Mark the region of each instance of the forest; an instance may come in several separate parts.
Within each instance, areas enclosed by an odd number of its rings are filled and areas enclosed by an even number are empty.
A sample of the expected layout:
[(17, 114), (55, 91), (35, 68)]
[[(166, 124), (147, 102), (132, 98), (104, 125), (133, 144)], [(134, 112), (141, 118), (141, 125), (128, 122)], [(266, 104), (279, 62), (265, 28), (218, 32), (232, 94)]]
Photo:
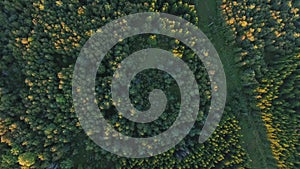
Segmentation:
[[(267, 0), (263, 1), (249, 0), (123, 0), (116, 1), (108, 0), (30, 0), (26, 1), (14, 0), (1, 0), (0, 5), (0, 78), (0, 169), (20, 168), (25, 169), (45, 168), (49, 169), (96, 168), (202, 168), (271, 169), (275, 168), (284, 169), (300, 168), (300, 37), (300, 0)], [(209, 75), (202, 62), (189, 47), (177, 39), (157, 34), (142, 34), (127, 38), (117, 43), (105, 56), (97, 71), (95, 90), (97, 103), (105, 118), (114, 129), (122, 134), (134, 137), (151, 137), (167, 130), (175, 120), (179, 112), (180, 102), (180, 91), (173, 77), (161, 70), (148, 69), (139, 73), (132, 79), (129, 90), (130, 99), (135, 108), (142, 111), (150, 108), (149, 93), (155, 89), (161, 89), (165, 94), (168, 101), (165, 110), (155, 121), (145, 124), (133, 122), (122, 116), (113, 103), (111, 91), (111, 79), (122, 60), (137, 51), (147, 48), (159, 48), (171, 52), (186, 63), (194, 75), (197, 82), (201, 100), (196, 122), (186, 137), (176, 146), (161, 154), (147, 158), (125, 158), (109, 152), (96, 145), (83, 129), (75, 111), (72, 96), (72, 81), (75, 64), (81, 50), (89, 38), (96, 34), (102, 26), (120, 17), (141, 12), (158, 12), (171, 14), (184, 19), (201, 29), (214, 46), (220, 56), (226, 76), (227, 90), (226, 105), (220, 123), (210, 138), (205, 143), (199, 143), (198, 138), (209, 111), (212, 96)]]

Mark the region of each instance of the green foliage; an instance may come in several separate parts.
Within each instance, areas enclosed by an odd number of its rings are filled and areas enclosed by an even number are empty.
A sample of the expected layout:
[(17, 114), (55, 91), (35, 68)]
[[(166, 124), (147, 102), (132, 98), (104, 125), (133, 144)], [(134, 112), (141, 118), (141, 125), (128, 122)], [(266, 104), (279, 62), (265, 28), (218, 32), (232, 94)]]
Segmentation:
[(64, 169), (72, 169), (74, 167), (73, 162), (71, 159), (67, 159), (67, 160), (62, 161), (60, 165), (61, 168)]
[(240, 168), (249, 168), (248, 163), (248, 157), (246, 153), (240, 144), (240, 128), (236, 119), (230, 115), (226, 113), (225, 117), (217, 129), (214, 135), (208, 141), (203, 144), (198, 144), (196, 139), (189, 142), (188, 148), (190, 152), (185, 158), (180, 160), (176, 157), (175, 153), (178, 148), (178, 146), (162, 154), (146, 159), (120, 159), (118, 168), (153, 168), (153, 166), (157, 166), (161, 168)]
[[(14, 0), (9, 3), (5, 1), (0, 2), (2, 12), (0, 16), (0, 28), (5, 31), (0, 33), (1, 62), (0, 67), (1, 76), (0, 83), (1, 98), (0, 107), (0, 132), (1, 142), (0, 146), (1, 160), (0, 168), (17, 168), (21, 165), (33, 168), (43, 168), (59, 166), (63, 168), (112, 168), (116, 167), (137, 168), (145, 167), (152, 168), (157, 165), (161, 168), (181, 166), (185, 169), (189, 166), (209, 168), (213, 167), (224, 168), (247, 168), (248, 157), (241, 145), (239, 129), (239, 125), (235, 119), (233, 110), (229, 110), (215, 135), (206, 143), (202, 145), (197, 144), (198, 134), (203, 125), (210, 101), (210, 91), (207, 74), (202, 64), (188, 48), (174, 39), (152, 35), (142, 35), (126, 39), (115, 46), (107, 55), (98, 71), (96, 91), (100, 107), (111, 124), (118, 130), (128, 135), (152, 135), (166, 130), (172, 122), (163, 122), (168, 118), (174, 119), (178, 108), (178, 89), (171, 77), (163, 73), (151, 71), (138, 75), (132, 83), (131, 92), (131, 98), (136, 102), (135, 106), (143, 109), (150, 105), (146, 99), (150, 90), (160, 86), (152, 81), (162, 83), (170, 101), (167, 111), (157, 120), (147, 126), (131, 123), (120, 117), (112, 105), (108, 81), (119, 63), (127, 56), (133, 52), (148, 47), (157, 47), (171, 51), (184, 60), (195, 74), (202, 100), (200, 104), (201, 110), (194, 127), (186, 138), (175, 148), (161, 155), (147, 159), (124, 159), (103, 150), (90, 140), (82, 129), (75, 114), (72, 102), (71, 84), (74, 65), (81, 48), (90, 36), (99, 28), (110, 21), (119, 17), (133, 13), (147, 11), (158, 11), (178, 15), (196, 24), (198, 20), (193, 4), (188, 0), (178, 1), (162, 1), (150, 0), (113, 2), (102, 0), (93, 2), (89, 1), (73, 1), (69, 3), (61, 1), (27, 1), (21, 2)], [(181, 161), (174, 157), (174, 152), (184, 147), (192, 152)], [(142, 86), (137, 81), (143, 82)]]
[(234, 31), (236, 43), (241, 49), (240, 56), (237, 60), (237, 64), (243, 71), (243, 81), (246, 93), (249, 97), (249, 102), (257, 106), (252, 109), (258, 109), (257, 113), (261, 116), (267, 130), (267, 135), (271, 145), (273, 156), (277, 161), (278, 168), (299, 168), (299, 133), (299, 122), (300, 116), (295, 112), (299, 112), (299, 97), (297, 97), (300, 89), (298, 83), (300, 61), (299, 52), (299, 44), (297, 40), (300, 36), (298, 27), (299, 25), (299, 3), (291, 0), (285, 1), (268, 1), (268, 3), (254, 2), (248, 3), (245, 1), (225, 1), (220, 4), (223, 15), (227, 23), (231, 26), (230, 29)]
[(24, 153), (18, 156), (18, 163), (22, 166), (28, 167), (32, 166), (35, 162), (35, 158), (36, 158), (34, 154), (29, 152), (25, 152), (27, 153)]

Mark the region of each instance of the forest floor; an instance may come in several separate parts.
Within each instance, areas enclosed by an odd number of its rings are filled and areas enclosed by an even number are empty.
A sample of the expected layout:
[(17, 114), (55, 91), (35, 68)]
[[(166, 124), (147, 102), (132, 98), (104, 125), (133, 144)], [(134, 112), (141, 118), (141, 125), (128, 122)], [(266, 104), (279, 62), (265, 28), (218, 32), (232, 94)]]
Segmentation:
[(245, 109), (246, 114), (240, 113), (236, 115), (239, 121), (241, 127), (241, 131), (243, 144), (251, 160), (250, 164), (252, 168), (263, 169), (261, 168), (267, 169), (276, 168), (276, 161), (273, 157), (269, 141), (267, 138), (267, 133), (260, 115), (248, 109), (247, 96), (242, 93), (243, 88), (241, 82), (241, 76), (239, 68), (235, 66), (235, 58), (238, 55), (234, 53), (235, 46), (231, 46), (225, 43), (225, 35), (221, 23), (223, 22), (218, 13), (216, 0), (207, 1), (195, 0), (196, 9), (199, 20), (199, 27), (206, 35), (210, 40), (218, 52), (223, 65), (224, 70), (226, 75), (227, 91), (227, 106), (230, 102), (234, 96), (239, 95), (239, 106)]

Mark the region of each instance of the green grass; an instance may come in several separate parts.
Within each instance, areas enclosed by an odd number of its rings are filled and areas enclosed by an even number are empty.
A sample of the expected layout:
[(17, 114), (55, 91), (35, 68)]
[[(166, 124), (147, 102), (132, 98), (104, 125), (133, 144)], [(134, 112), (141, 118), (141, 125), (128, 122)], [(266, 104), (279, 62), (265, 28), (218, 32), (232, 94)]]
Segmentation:
[(225, 43), (224, 36), (222, 32), (223, 28), (219, 26), (217, 22), (221, 19), (217, 17), (216, 2), (214, 1), (197, 1), (196, 6), (198, 16), (199, 20), (199, 25), (198, 25), (201, 29), (203, 31), (213, 44), (214, 46), (217, 50), (220, 55), (221, 52), (220, 58), (223, 64), (223, 67), (226, 75), (226, 79), (228, 91), (230, 93), (234, 92), (235, 90), (241, 86), (240, 80), (239, 79), (238, 70), (234, 65), (234, 57), (232, 57), (234, 54)]
[(234, 61), (237, 56), (234, 51), (235, 46), (232, 46), (225, 43), (225, 35), (222, 30), (223, 28), (221, 24), (222, 20), (218, 15), (217, 6), (216, 1), (211, 0), (209, 1), (199, 0), (195, 0), (196, 9), (199, 20), (199, 26), (202, 31), (207, 35), (218, 52), (223, 65), (224, 70), (226, 75), (227, 91), (227, 105), (238, 95), (238, 106), (248, 113), (243, 113), (237, 114), (240, 124), (241, 128), (242, 139), (244, 147), (252, 160), (250, 164), (252, 168), (262, 169), (271, 168), (276, 168), (276, 162), (272, 155), (269, 141), (267, 138), (266, 128), (264, 127), (263, 122), (259, 114), (254, 113), (249, 110), (247, 100), (245, 95), (241, 91), (243, 90), (241, 82), (240, 74), (240, 70), (235, 66), (235, 61)]

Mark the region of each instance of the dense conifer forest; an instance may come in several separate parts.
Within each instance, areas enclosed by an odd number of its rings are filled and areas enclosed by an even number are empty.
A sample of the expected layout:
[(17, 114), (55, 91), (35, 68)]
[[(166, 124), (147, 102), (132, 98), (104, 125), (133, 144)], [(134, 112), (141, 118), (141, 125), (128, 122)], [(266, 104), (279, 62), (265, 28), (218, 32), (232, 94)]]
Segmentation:
[[(26, 1), (14, 0), (1, 0), (0, 5), (0, 98), (0, 169), (21, 168), (46, 168), (50, 169), (93, 168), (228, 168), (286, 169), (300, 168), (300, 125), (300, 19), (299, 15), (300, 1), (296, 0), (177, 0), (52, 0), (30, 0)], [(143, 34), (124, 39), (112, 48), (105, 56), (97, 72), (95, 89), (98, 107), (115, 130), (129, 136), (146, 137), (161, 133), (170, 127), (178, 115), (180, 104), (180, 92), (175, 80), (164, 71), (148, 69), (137, 74), (131, 83), (129, 91), (132, 103), (138, 110), (145, 110), (151, 106), (147, 99), (151, 90), (159, 88), (165, 92), (168, 102), (165, 110), (157, 120), (146, 124), (134, 123), (123, 117), (115, 108), (110, 91), (111, 78), (121, 61), (134, 52), (147, 48), (160, 48), (171, 52), (186, 63), (193, 72), (199, 87), (201, 99), (199, 112), (195, 124), (187, 136), (177, 145), (164, 153), (148, 158), (129, 158), (121, 157), (104, 150), (92, 141), (84, 131), (76, 115), (72, 98), (72, 78), (76, 60), (86, 41), (104, 25), (123, 16), (142, 12), (159, 12), (171, 14), (182, 18), (199, 27), (206, 35), (218, 52), (225, 71), (227, 84), (227, 99), (225, 109), (220, 123), (211, 137), (205, 143), (198, 143), (199, 134), (208, 114), (211, 97), (211, 89), (208, 74), (201, 61), (191, 49), (177, 39), (155, 34)]]

